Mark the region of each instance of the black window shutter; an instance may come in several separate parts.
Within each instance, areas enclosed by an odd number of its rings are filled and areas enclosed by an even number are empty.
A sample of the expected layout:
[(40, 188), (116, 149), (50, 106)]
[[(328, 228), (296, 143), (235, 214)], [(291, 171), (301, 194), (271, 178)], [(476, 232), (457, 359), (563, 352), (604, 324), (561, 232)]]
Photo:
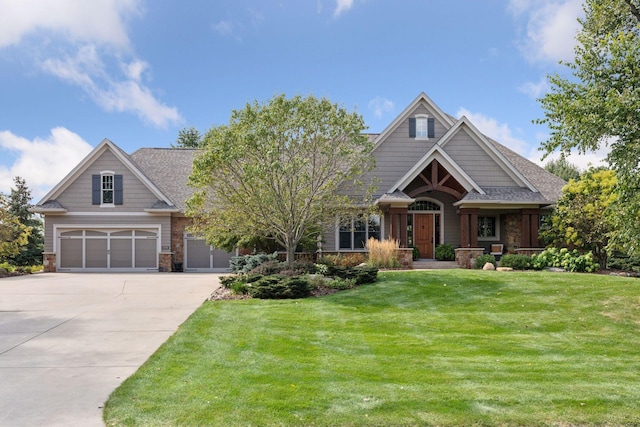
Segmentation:
[(411, 138), (415, 138), (416, 136), (416, 118), (409, 118), (409, 137)]
[(100, 205), (101, 197), (100, 198), (101, 186), (101, 182), (100, 175), (94, 175), (96, 174), (92, 175), (92, 205)]
[(114, 204), (117, 205), (122, 205), (123, 203), (123, 176), (121, 175), (114, 175)]
[(428, 118), (428, 138), (434, 138), (435, 136), (435, 131), (434, 126), (435, 128), (435, 122), (434, 118)]

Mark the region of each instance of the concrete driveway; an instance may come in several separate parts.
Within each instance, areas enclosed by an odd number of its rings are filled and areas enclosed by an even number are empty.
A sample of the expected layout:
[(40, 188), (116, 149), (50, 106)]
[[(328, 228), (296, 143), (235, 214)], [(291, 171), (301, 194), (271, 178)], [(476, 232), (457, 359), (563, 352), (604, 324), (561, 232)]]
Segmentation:
[(219, 284), (217, 274), (84, 274), (46, 273), (27, 276), (0, 279), (0, 426), (102, 426), (102, 407), (111, 392), (137, 369), (203, 302)]

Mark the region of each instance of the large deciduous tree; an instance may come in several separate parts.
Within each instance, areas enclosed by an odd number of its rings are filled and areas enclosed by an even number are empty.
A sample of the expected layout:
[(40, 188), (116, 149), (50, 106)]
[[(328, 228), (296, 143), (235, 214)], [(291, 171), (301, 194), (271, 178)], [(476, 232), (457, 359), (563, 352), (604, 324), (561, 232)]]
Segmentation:
[[(230, 124), (211, 128), (206, 134), (203, 154), (195, 159), (190, 181), (197, 191), (189, 201), (187, 212), (194, 220), (193, 231), (205, 237), (210, 244), (227, 249), (255, 238), (270, 238), (286, 249), (288, 262), (293, 263), (296, 247), (302, 239), (317, 236), (323, 226), (335, 223), (336, 217), (368, 204), (372, 188), (358, 181), (360, 177), (374, 166), (373, 145), (362, 132), (365, 128), (362, 117), (324, 99), (311, 96), (288, 98), (281, 94), (262, 104), (256, 102), (246, 105), (244, 109), (232, 111)], [(349, 188), (348, 195), (339, 189)]]
[(187, 129), (186, 127), (179, 131), (178, 135), (176, 139), (176, 143), (175, 147), (172, 143), (172, 147), (179, 148), (199, 148), (203, 141), (203, 137), (199, 131), (192, 126)]
[(557, 245), (568, 245), (583, 251), (592, 251), (602, 266), (606, 266), (607, 254), (609, 248), (610, 238), (615, 229), (615, 211), (611, 208), (618, 198), (614, 190), (616, 183), (616, 176), (612, 170), (596, 169), (590, 169), (577, 180), (572, 180), (563, 188), (561, 196), (557, 203), (548, 228), (543, 228), (542, 235), (543, 239), (551, 241)]
[(585, 18), (580, 21), (582, 27), (576, 38), (575, 58), (572, 62), (566, 63), (572, 74), (569, 78), (556, 75), (549, 76), (551, 90), (540, 100), (546, 116), (536, 122), (548, 125), (551, 137), (541, 146), (548, 153), (559, 150), (566, 155), (574, 149), (580, 152), (594, 151), (606, 144), (611, 149), (607, 161), (617, 174), (618, 182), (616, 190), (619, 195), (617, 202), (618, 216), (617, 238), (631, 253), (640, 254), (640, 40), (640, 0), (585, 0)]

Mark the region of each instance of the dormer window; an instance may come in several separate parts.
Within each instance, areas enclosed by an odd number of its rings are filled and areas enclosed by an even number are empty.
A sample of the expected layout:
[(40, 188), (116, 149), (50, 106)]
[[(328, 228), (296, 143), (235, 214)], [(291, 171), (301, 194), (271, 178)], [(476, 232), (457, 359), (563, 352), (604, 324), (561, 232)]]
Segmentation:
[(417, 139), (429, 139), (435, 137), (435, 120), (423, 114), (419, 114), (409, 119), (409, 137)]
[(92, 175), (92, 204), (106, 207), (110, 207), (123, 204), (123, 184), (122, 175), (116, 174), (112, 171), (103, 171), (99, 174)]

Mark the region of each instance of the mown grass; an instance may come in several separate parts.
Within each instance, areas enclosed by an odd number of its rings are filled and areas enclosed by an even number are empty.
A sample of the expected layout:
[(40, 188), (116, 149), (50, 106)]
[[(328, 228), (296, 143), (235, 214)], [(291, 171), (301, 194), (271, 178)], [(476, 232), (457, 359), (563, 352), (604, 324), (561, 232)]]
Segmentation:
[(637, 425), (640, 421), (640, 286), (639, 280), (592, 275), (533, 272), (515, 273), (451, 270), (382, 273), (377, 283), (323, 298), (283, 301), (246, 300), (206, 302), (142, 368), (113, 393), (105, 407), (106, 425), (157, 426), (252, 425), (388, 426), (411, 425), (457, 426), (550, 425)]

